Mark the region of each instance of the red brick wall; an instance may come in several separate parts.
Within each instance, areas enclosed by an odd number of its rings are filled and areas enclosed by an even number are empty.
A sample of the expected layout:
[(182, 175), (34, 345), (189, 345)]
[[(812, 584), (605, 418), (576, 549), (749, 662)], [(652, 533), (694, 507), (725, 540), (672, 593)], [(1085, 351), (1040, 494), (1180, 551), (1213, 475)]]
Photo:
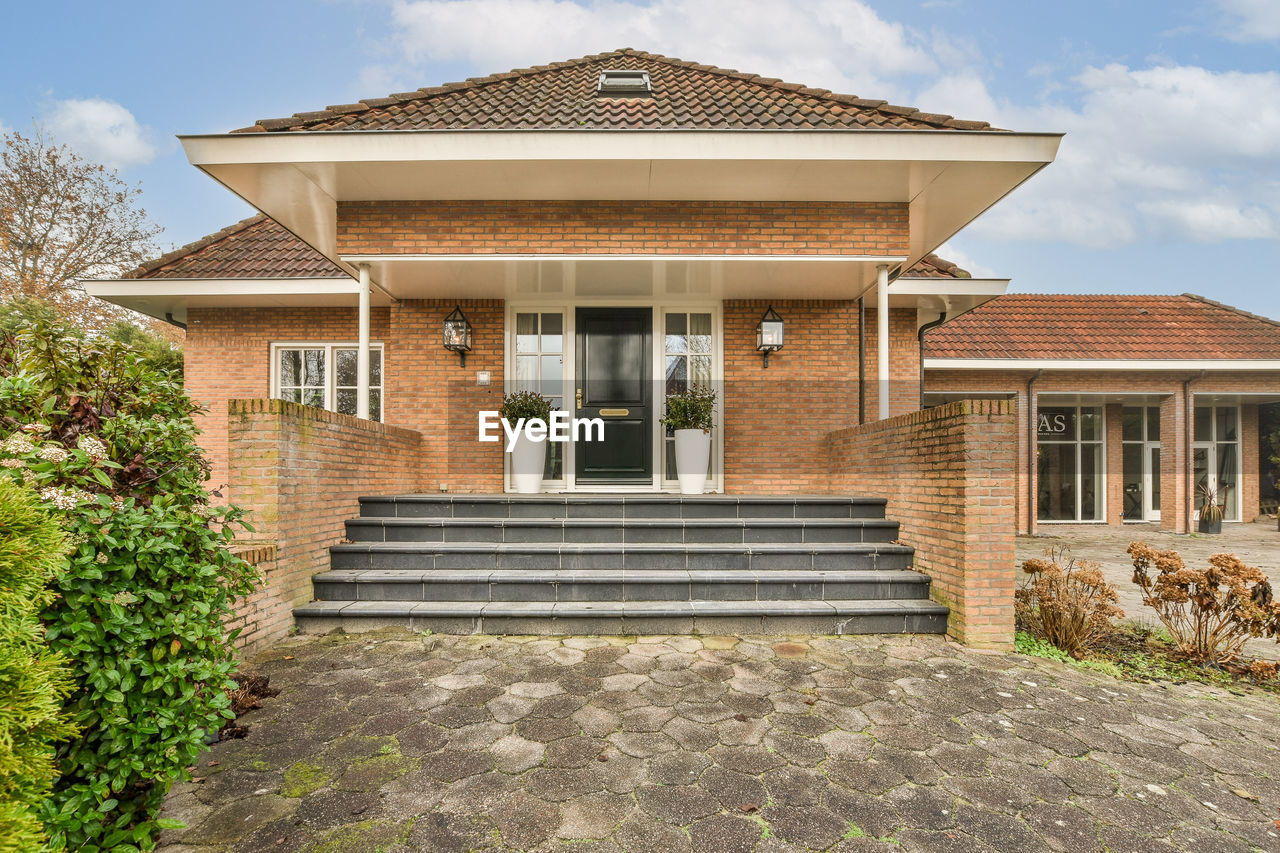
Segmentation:
[[(821, 492), (828, 480), (826, 434), (858, 423), (858, 332), (857, 301), (783, 300), (725, 300), (724, 305), (724, 353), (725, 491), (731, 493)], [(914, 310), (892, 310), (890, 319), (891, 411), (897, 413), (918, 409), (919, 379)], [(770, 356), (770, 367), (765, 370), (761, 354), (755, 350), (755, 326), (770, 305), (785, 319), (785, 348)], [(867, 420), (878, 418), (875, 310), (867, 311)]]
[(344, 254), (387, 253), (424, 254), (503, 253), (674, 254), (784, 254), (895, 255), (907, 253), (908, 205), (885, 202), (601, 201), (467, 201), (401, 201), (339, 202), (337, 216), (337, 250)]
[[(193, 399), (207, 409), (195, 419), (203, 432), (200, 442), (212, 464), (211, 489), (228, 483), (227, 450), (227, 404), (228, 400), (267, 398), (270, 394), (270, 345), (274, 342), (355, 342), (358, 334), (356, 309), (352, 308), (189, 308), (184, 367), (185, 386)], [(395, 348), (388, 342), (389, 309), (373, 309), (371, 316), (371, 340), (388, 343), (387, 356), (392, 357)]]
[[(329, 567), (328, 548), (344, 538), (343, 520), (358, 515), (358, 496), (366, 494), (391, 494), (421, 491), (423, 445), (419, 433), (277, 400), (232, 400), (227, 404), (230, 481), (238, 504), (245, 508), (256, 531), (241, 547), (250, 551), (265, 576), (265, 586), (239, 604), (240, 618), (229, 626), (244, 628), (238, 642), (250, 648), (285, 636), (293, 624), (292, 609), (312, 599), (311, 576)], [(255, 546), (276, 550), (254, 551)]]
[(831, 492), (888, 498), (887, 515), (901, 524), (900, 538), (916, 549), (915, 566), (932, 577), (932, 598), (951, 607), (949, 633), (962, 642), (979, 647), (1012, 648), (1014, 627), (1015, 531), (1013, 468), (1016, 463), (1015, 406), (1008, 400), (964, 400), (834, 432), (828, 438)]

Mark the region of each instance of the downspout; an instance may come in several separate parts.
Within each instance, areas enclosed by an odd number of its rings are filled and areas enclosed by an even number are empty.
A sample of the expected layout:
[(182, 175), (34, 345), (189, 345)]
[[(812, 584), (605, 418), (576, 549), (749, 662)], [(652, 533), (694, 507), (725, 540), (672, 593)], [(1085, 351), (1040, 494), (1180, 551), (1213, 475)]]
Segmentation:
[(1036, 524), (1038, 512), (1036, 486), (1038, 429), (1034, 391), (1034, 386), (1043, 373), (1043, 369), (1038, 369), (1027, 381), (1028, 442), (1027, 481), (1027, 507), (1028, 511), (1027, 528), (1028, 534), (1033, 535), (1037, 532)]
[(166, 312), (164, 318), (164, 322), (168, 323), (185, 331), (187, 328), (187, 324), (176, 320), (171, 312)]
[(945, 310), (940, 312), (939, 318), (923, 325), (918, 329), (919, 364), (919, 408), (923, 410), (925, 406), (924, 335), (930, 330), (944, 323), (948, 317)]
[(1206, 370), (1202, 369), (1194, 376), (1190, 376), (1183, 382), (1185, 427), (1184, 434), (1186, 457), (1184, 472), (1187, 484), (1187, 496), (1185, 504), (1186, 530), (1188, 534), (1194, 533), (1195, 525), (1194, 432), (1194, 399), (1191, 389), (1192, 383), (1205, 376)]
[(858, 302), (858, 373), (859, 385), (858, 408), (858, 424), (866, 423), (865, 388), (866, 330), (866, 322), (865, 301), (864, 297), (859, 297)]

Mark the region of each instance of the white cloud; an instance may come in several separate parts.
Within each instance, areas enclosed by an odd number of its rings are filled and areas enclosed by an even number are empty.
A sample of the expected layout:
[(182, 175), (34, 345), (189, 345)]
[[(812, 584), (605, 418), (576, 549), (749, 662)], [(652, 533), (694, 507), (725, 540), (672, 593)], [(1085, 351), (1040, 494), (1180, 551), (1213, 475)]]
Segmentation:
[(902, 79), (935, 73), (939, 64), (929, 47), (930, 37), (881, 17), (862, 0), (816, 0), (808, 3), (780, 5), (770, 0), (660, 0), (647, 4), (625, 0), (397, 0), (391, 11), (403, 60), (398, 67), (384, 65), (365, 70), (365, 80), (402, 79), (402, 85), (422, 86), (405, 78), (427, 64), (460, 62), (489, 72), (578, 56), (627, 46), (871, 97), (899, 100), (910, 90)]
[(84, 156), (112, 168), (121, 168), (149, 163), (156, 155), (156, 148), (147, 138), (147, 131), (137, 121), (128, 109), (115, 102), (97, 98), (56, 100), (42, 118), (40, 123), (50, 134), (55, 142), (67, 144)]
[(1227, 38), (1240, 42), (1255, 42), (1280, 40), (1280, 4), (1273, 0), (1218, 0), (1218, 6), (1228, 16), (1229, 20), (1223, 30)]
[[(1018, 130), (1054, 130), (1067, 132), (1057, 161), (974, 225), (974, 230), (984, 236), (1031, 240), (1063, 240), (1091, 247), (1115, 247), (1150, 238), (1213, 243), (1229, 239), (1266, 239), (1280, 236), (1280, 200), (1275, 177), (1280, 171), (1280, 73), (1215, 72), (1192, 66), (1169, 66), (1141, 69), (1110, 65), (1085, 69), (1072, 80), (1076, 105), (1048, 101), (1028, 108), (993, 101), (992, 121)], [(977, 102), (984, 96), (971, 80), (955, 89), (955, 97)]]

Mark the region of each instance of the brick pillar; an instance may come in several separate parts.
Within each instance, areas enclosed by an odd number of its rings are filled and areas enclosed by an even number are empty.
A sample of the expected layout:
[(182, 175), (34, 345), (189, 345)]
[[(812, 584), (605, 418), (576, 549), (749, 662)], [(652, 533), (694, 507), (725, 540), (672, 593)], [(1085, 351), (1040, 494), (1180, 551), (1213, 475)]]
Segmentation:
[(1261, 437), (1259, 433), (1259, 407), (1255, 405), (1242, 405), (1241, 410), (1241, 428), (1240, 432), (1241, 444), (1241, 521), (1250, 522), (1260, 516)]
[(1109, 404), (1104, 407), (1104, 448), (1105, 458), (1106, 520), (1109, 525), (1118, 526), (1123, 525), (1124, 492), (1122, 413), (1123, 407), (1119, 404)]
[(1162, 401), (1160, 407), (1161, 469), (1161, 528), (1177, 533), (1187, 533), (1188, 468), (1189, 460), (1186, 431), (1186, 406), (1182, 387), (1179, 382), (1173, 394)]

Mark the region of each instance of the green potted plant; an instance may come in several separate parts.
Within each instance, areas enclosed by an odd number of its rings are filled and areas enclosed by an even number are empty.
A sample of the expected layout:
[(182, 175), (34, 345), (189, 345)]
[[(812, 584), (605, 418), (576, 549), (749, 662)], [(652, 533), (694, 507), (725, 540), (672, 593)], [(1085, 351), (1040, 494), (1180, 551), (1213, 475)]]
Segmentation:
[(661, 419), (665, 427), (673, 431), (675, 438), (676, 467), (681, 494), (700, 494), (704, 492), (710, 456), (711, 434), (716, 396), (713, 391), (691, 387), (668, 395), (666, 399), (666, 415)]
[(1198, 531), (1203, 534), (1220, 534), (1224, 511), (1223, 507), (1219, 500), (1219, 494), (1209, 483), (1202, 483), (1198, 488), (1202, 503), (1199, 516)]
[(551, 401), (537, 392), (519, 391), (506, 394), (499, 410), (499, 417), (510, 425), (511, 429), (518, 429), (510, 454), (512, 478), (515, 491), (522, 494), (533, 494), (541, 491), (548, 441), (531, 439), (525, 426), (534, 420), (542, 423), (542, 433), (545, 437), (552, 409)]

